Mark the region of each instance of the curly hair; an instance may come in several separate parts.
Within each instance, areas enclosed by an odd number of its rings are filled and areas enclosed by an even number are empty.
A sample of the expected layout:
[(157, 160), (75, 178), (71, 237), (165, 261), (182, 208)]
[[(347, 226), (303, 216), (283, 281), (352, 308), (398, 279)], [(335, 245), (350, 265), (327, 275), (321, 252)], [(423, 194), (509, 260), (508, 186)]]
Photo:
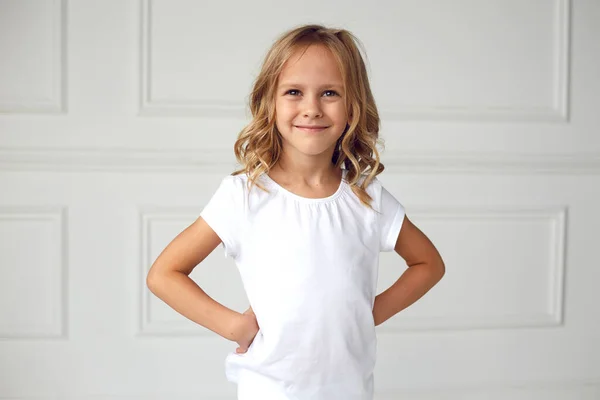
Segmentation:
[[(372, 197), (366, 192), (366, 188), (374, 178), (385, 169), (380, 160), (377, 144), (384, 145), (379, 136), (380, 117), (371, 90), (364, 61), (357, 45), (362, 46), (359, 40), (347, 30), (327, 28), (321, 25), (310, 24), (295, 28), (280, 36), (267, 53), (260, 72), (254, 83), (249, 100), (249, 105), (252, 116), (251, 122), (241, 130), (234, 145), (235, 156), (243, 168), (231, 174), (247, 173), (249, 186), (255, 185), (268, 192), (257, 180), (263, 173), (267, 173), (278, 162), (283, 149), (281, 136), (276, 127), (275, 93), (279, 76), (285, 63), (300, 47), (318, 44), (326, 46), (334, 56), (339, 66), (343, 78), (347, 115), (351, 116), (350, 121), (343, 135), (338, 139), (331, 160), (336, 167), (343, 165), (347, 171), (346, 178), (353, 191), (364, 205), (371, 208)], [(364, 180), (360, 181), (361, 175), (366, 175)]]

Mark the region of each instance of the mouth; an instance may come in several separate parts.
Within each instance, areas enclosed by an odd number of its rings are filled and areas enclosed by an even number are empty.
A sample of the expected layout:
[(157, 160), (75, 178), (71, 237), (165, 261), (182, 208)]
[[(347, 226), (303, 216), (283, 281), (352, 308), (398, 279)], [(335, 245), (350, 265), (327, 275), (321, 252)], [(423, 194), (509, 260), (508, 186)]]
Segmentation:
[(295, 125), (295, 129), (296, 128), (302, 131), (311, 133), (320, 132), (328, 128), (327, 126), (311, 126)]

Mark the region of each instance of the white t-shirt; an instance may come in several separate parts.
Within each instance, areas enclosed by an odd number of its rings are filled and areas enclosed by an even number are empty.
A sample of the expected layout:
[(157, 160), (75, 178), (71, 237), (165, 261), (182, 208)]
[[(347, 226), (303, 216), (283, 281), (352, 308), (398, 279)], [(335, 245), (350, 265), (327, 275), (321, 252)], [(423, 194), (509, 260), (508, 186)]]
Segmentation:
[(343, 179), (337, 191), (329, 197), (314, 199), (299, 196), (283, 188), (265, 174), (259, 178), (270, 194), (254, 186), (248, 193), (246, 175), (226, 176), (200, 215), (222, 239), (225, 255), (235, 260), (260, 329), (249, 349), (245, 354), (230, 353), (226, 359), (226, 375), (229, 381), (238, 382), (240, 374), (247, 370), (266, 378), (294, 399), (327, 400), (372, 400), (374, 387), (373, 372), (376, 356), (376, 337), (372, 311), (377, 285), (379, 252), (393, 250), (405, 215), (404, 207), (375, 178), (367, 188), (376, 212), (363, 205), (345, 180), (347, 170), (343, 170)]

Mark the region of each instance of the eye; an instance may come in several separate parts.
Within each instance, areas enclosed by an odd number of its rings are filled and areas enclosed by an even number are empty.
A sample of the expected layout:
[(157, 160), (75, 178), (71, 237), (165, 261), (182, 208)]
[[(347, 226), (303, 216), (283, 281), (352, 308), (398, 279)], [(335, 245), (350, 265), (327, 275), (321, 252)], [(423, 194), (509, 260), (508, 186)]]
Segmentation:
[(332, 90), (328, 90), (323, 93), (327, 96), (326, 97), (338, 96), (339, 95), (336, 91)]
[(290, 94), (288, 95), (296, 96), (299, 92), (300, 91), (295, 89), (291, 89), (285, 92), (287, 93), (284, 94)]

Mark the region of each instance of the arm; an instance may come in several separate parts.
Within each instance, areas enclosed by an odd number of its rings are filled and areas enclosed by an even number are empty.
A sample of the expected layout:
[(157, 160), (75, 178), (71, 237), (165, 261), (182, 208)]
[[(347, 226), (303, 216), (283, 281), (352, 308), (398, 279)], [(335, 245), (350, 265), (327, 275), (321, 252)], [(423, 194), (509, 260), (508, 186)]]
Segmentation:
[(200, 263), (221, 243), (221, 239), (200, 216), (196, 221), (177, 236), (162, 252), (151, 267), (146, 280), (147, 285), (151, 292), (180, 314), (229, 340), (238, 341), (247, 329), (244, 330), (245, 316), (218, 303), (205, 293), (189, 276), (193, 269)]
[(405, 216), (394, 250), (404, 259), (409, 267), (392, 286), (377, 296), (374, 304), (373, 313), (376, 326), (384, 322), (419, 299), (441, 280), (445, 273), (445, 265), (438, 251), (429, 239)]

